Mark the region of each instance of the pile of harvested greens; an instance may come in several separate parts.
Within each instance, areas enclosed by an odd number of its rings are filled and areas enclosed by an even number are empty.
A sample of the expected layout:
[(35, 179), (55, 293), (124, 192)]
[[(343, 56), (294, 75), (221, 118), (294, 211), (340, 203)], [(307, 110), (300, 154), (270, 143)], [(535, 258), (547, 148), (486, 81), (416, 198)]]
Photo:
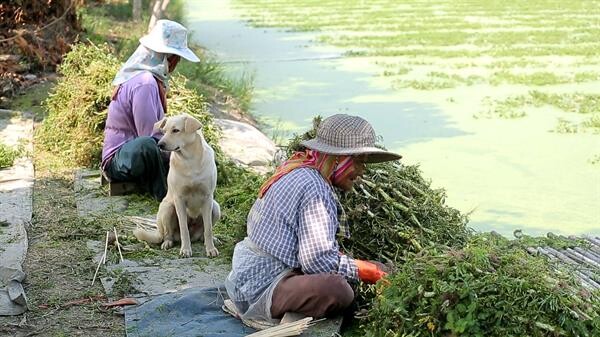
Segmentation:
[[(100, 161), (100, 157), (107, 110), (113, 88), (111, 83), (121, 64), (106, 45), (76, 44), (69, 53), (65, 55), (64, 60), (60, 66), (60, 72), (62, 76), (45, 103), (48, 113), (41, 126), (36, 132), (36, 143), (40, 149), (58, 154), (67, 161), (79, 166), (96, 166)], [(219, 152), (218, 142), (219, 132), (212, 120), (212, 116), (207, 110), (204, 98), (193, 89), (187, 87), (187, 79), (179, 74), (171, 77), (167, 113), (171, 115), (187, 112), (202, 121), (204, 136), (214, 149)]]
[(499, 235), (479, 234), (472, 237), (463, 249), (452, 249), (441, 253), (433, 249), (427, 249), (409, 256), (387, 280), (369, 289), (375, 294), (372, 308), (362, 326), (367, 336), (596, 336), (600, 335), (600, 294), (586, 290), (573, 278), (571, 273), (559, 266), (550, 264), (546, 259), (529, 255), (525, 250)]

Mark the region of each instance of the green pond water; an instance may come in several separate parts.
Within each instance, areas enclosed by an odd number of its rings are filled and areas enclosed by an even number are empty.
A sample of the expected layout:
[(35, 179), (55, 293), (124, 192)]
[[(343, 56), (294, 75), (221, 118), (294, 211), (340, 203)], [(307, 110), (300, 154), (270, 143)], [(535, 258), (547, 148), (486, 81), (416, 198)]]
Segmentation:
[(373, 59), (344, 57), (342, 51), (333, 47), (314, 43), (315, 33), (292, 33), (281, 30), (249, 27), (232, 8), (229, 1), (193, 1), (186, 4), (187, 24), (196, 42), (210, 50), (227, 68), (234, 77), (252, 73), (255, 85), (252, 113), (265, 124), (264, 132), (277, 141), (285, 140), (293, 132), (303, 131), (310, 127), (313, 116), (346, 113), (359, 115), (370, 121), (388, 148), (402, 154), (404, 164), (419, 164), (426, 178), (431, 179), (433, 186), (446, 189), (448, 204), (470, 215), (470, 225), (479, 230), (494, 230), (509, 236), (517, 227), (534, 236), (551, 231), (567, 235), (600, 234), (600, 164), (595, 159), (600, 153), (600, 135), (591, 132), (565, 133), (554, 132), (558, 118), (579, 118), (556, 109), (539, 107), (527, 109), (527, 117), (518, 119), (481, 118), (478, 114), (481, 99), (492, 93), (516, 88), (494, 87), (483, 85), (431, 91), (408, 89), (393, 89), (389, 80), (378, 75)]

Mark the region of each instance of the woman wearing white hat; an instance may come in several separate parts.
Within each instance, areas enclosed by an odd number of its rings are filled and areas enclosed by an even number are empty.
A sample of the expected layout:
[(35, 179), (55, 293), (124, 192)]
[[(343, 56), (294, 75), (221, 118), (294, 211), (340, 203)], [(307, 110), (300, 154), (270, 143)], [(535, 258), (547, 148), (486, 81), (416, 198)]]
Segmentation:
[(114, 88), (105, 126), (101, 168), (111, 181), (125, 181), (136, 182), (145, 187), (150, 194), (159, 201), (166, 195), (166, 179), (168, 168), (168, 160), (162, 156), (157, 144), (162, 134), (153, 130), (154, 124), (163, 118), (167, 110), (166, 95), (168, 88), (168, 76), (176, 67), (181, 57), (193, 62), (199, 62), (198, 58), (187, 46), (187, 29), (177, 22), (166, 20), (159, 20), (150, 33), (140, 39), (140, 45), (121, 68), (113, 81)]
[(277, 169), (274, 175), (263, 184), (247, 219), (247, 237), (235, 247), (232, 263), (232, 270), (224, 284), (240, 318), (267, 321), (282, 317), (285, 312), (301, 313), (315, 318), (337, 314), (349, 307), (354, 298), (354, 292), (348, 281), (376, 282), (385, 275), (383, 264), (375, 262), (357, 260), (339, 252), (336, 235), (349, 237), (349, 230), (341, 207), (336, 197), (333, 186), (349, 192), (353, 187), (354, 181), (364, 173), (366, 163), (382, 162), (400, 159), (400, 155), (375, 147), (376, 135), (370, 124), (360, 117), (338, 114), (323, 120), (317, 130), (316, 138), (303, 142), (306, 151), (297, 152)]

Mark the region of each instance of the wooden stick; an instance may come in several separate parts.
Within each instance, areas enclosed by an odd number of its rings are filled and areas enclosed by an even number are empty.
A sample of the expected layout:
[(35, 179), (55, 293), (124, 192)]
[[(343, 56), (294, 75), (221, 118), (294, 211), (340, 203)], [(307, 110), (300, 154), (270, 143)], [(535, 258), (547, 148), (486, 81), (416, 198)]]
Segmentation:
[(596, 246), (600, 246), (600, 239), (587, 235), (583, 237), (594, 245)]
[(156, 219), (151, 219), (143, 217), (137, 216), (126, 216), (125, 218), (132, 222), (135, 226), (136, 228), (140, 228), (144, 230), (150, 231), (157, 230), (157, 228)]
[(102, 306), (105, 307), (123, 306), (128, 305), (137, 305), (138, 303), (136, 299), (132, 298), (123, 298), (119, 300), (106, 303), (103, 303)]
[(549, 247), (544, 248), (546, 249), (538, 248), (542, 251), (548, 251), (549, 255), (563, 262), (571, 265), (575, 268), (574, 272), (580, 281), (589, 288), (596, 289), (600, 288), (600, 284), (594, 280), (595, 276), (593, 272), (587, 269), (590, 268), (584, 264), (580, 264), (575, 260), (575, 256), (573, 256), (567, 251), (560, 252)]
[(246, 337), (276, 337), (295, 336), (299, 335), (311, 326), (312, 317), (308, 317), (294, 322), (281, 324), (249, 335)]
[(103, 256), (101, 257), (92, 280), (92, 286), (94, 285), (95, 281), (97, 275), (101, 264), (105, 263), (107, 252), (109, 235), (109, 231), (107, 231), (106, 234), (105, 248), (104, 251)]
[(546, 247), (543, 249), (549, 252), (553, 255), (560, 259), (562, 261), (567, 263), (572, 264), (578, 265), (579, 263), (577, 261), (570, 257), (550, 247)]
[(579, 247), (574, 247), (572, 248), (566, 248), (569, 250), (576, 254), (577, 254), (588, 264), (600, 269), (600, 261), (597, 261), (598, 259), (594, 257), (591, 253), (586, 250), (582, 249)]
[(568, 248), (562, 253), (567, 253), (574, 258), (574, 259), (579, 260), (582, 265), (590, 265), (597, 268), (600, 268), (600, 264), (586, 257), (572, 249)]
[(579, 247), (574, 247), (574, 250), (585, 256), (594, 261), (597, 263), (600, 263), (600, 254), (597, 254), (590, 250), (586, 250)]
[[(575, 269), (574, 271), (580, 283), (587, 288), (592, 289), (600, 289), (600, 285), (594, 281), (593, 277), (587, 273), (587, 270), (579, 270)], [(569, 264), (574, 265), (575, 262), (568, 260), (563, 259), (561, 256), (552, 254), (548, 251), (538, 246), (538, 252), (549, 258), (554, 261), (558, 261)], [(552, 269), (556, 270), (555, 268)]]
[(119, 241), (117, 232), (115, 227), (113, 227), (114, 235), (115, 233), (115, 238), (116, 246), (117, 246), (120, 257), (120, 261), (123, 262), (124, 262), (123, 256), (121, 250)]
[(107, 231), (106, 236), (105, 247), (103, 257), (103, 264), (106, 264), (107, 253), (108, 245), (109, 235), (109, 231)]

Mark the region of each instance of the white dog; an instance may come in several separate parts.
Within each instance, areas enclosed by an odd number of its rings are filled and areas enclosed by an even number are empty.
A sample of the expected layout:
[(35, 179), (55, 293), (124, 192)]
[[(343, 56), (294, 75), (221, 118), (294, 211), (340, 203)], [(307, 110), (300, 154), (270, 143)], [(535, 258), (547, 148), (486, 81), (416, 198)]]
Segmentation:
[(165, 117), (154, 125), (155, 129), (160, 129), (164, 135), (158, 143), (159, 148), (171, 152), (170, 161), (170, 166), (167, 179), (168, 189), (165, 198), (161, 201), (157, 215), (157, 223), (158, 231), (152, 232), (139, 229), (134, 230), (134, 234), (138, 239), (157, 244), (162, 242), (161, 249), (170, 249), (176, 241), (181, 241), (180, 255), (184, 257), (192, 256), (191, 242), (198, 240), (203, 236), (207, 256), (212, 257), (218, 255), (218, 251), (215, 247), (212, 228), (220, 218), (220, 206), (213, 198), (217, 180), (217, 172), (213, 150), (206, 142), (201, 131), (201, 123), (187, 113), (172, 117)]

